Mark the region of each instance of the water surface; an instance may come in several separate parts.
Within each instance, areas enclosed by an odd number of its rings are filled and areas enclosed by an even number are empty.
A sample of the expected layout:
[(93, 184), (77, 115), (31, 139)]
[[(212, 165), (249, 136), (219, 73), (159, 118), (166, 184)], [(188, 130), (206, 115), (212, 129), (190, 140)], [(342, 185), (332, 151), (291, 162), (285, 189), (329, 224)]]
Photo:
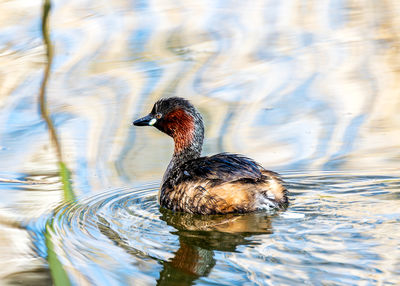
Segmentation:
[[(53, 1), (48, 22), (53, 59), (46, 88), (46, 103), (59, 143), (61, 157), (50, 138), (48, 127), (39, 108), (39, 92), (48, 59), (42, 33), (43, 2), (22, 0), (0, 3), (0, 188), (0, 285), (47, 285), (64, 281), (77, 285), (165, 285), (177, 283), (184, 285), (261, 285), (326, 284), (341, 285), (400, 284), (400, 204), (400, 136), (399, 35), (399, 1), (372, 2), (368, 1), (188, 1)], [(172, 140), (154, 129), (131, 127), (131, 122), (149, 111), (156, 99), (166, 96), (182, 96), (190, 99), (203, 115), (206, 127), (205, 155), (226, 151), (246, 154), (268, 168), (281, 173), (290, 191), (291, 205), (286, 211), (280, 212), (205, 217), (172, 213), (158, 208), (156, 200), (159, 183), (173, 150)], [(60, 157), (69, 172), (73, 202), (66, 202), (66, 181), (60, 172)]]
[(295, 174), (284, 176), (291, 191), (291, 206), (287, 211), (279, 212), (204, 216), (174, 213), (164, 209), (159, 209), (156, 199), (157, 186), (152, 185), (138, 189), (121, 189), (82, 199), (78, 203), (61, 207), (46, 227), (55, 246), (53, 250), (59, 257), (66, 258), (64, 265), (72, 282), (78, 284), (86, 283), (95, 285), (158, 284), (227, 284), (352, 284), (395, 284), (398, 279), (399, 245), (400, 233), (395, 230), (400, 222), (400, 178), (391, 176), (353, 175), (326, 173), (306, 176)]

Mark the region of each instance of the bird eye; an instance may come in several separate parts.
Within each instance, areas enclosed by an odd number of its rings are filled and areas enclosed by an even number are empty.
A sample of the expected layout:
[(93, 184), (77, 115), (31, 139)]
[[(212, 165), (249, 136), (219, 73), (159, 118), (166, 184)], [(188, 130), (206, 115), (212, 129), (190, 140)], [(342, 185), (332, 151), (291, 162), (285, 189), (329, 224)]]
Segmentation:
[(160, 119), (162, 116), (162, 114), (161, 113), (157, 113), (155, 116), (156, 119)]

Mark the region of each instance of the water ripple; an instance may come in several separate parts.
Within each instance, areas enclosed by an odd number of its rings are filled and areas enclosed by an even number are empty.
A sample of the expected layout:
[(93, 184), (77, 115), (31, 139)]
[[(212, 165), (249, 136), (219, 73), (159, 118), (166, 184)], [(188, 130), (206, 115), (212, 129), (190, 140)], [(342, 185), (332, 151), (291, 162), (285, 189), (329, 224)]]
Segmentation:
[(238, 284), (249, 282), (262, 284), (277, 283), (324, 283), (353, 284), (362, 281), (375, 284), (379, 281), (394, 282), (396, 275), (393, 266), (388, 267), (388, 261), (396, 261), (400, 256), (395, 242), (400, 240), (398, 233), (393, 233), (393, 227), (400, 225), (400, 213), (393, 214), (393, 210), (400, 209), (399, 200), (392, 195), (399, 192), (399, 178), (387, 176), (345, 176), (340, 174), (307, 175), (290, 175), (285, 178), (291, 193), (291, 205), (287, 211), (275, 213), (256, 213), (240, 215), (202, 216), (175, 213), (159, 208), (157, 201), (157, 184), (135, 189), (119, 189), (81, 200), (77, 203), (61, 207), (47, 227), (58, 255), (73, 282), (78, 284), (84, 280), (90, 283), (111, 283), (121, 285), (128, 283), (161, 284), (167, 281), (171, 283), (181, 281), (184, 285), (199, 284), (229, 283)]

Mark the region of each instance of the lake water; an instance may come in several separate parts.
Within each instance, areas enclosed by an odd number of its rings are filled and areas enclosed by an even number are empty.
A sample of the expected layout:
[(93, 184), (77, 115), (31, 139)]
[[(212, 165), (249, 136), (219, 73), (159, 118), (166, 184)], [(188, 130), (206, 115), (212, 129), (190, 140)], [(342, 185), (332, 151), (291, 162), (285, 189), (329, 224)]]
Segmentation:
[[(50, 32), (49, 45), (43, 41), (44, 1), (0, 1), (0, 196), (0, 285), (202, 285), (398, 285), (400, 281), (400, 28), (400, 3), (396, 1), (189, 1), (52, 1), (47, 26)], [(153, 128), (136, 128), (130, 125), (133, 120), (148, 113), (156, 99), (168, 96), (181, 96), (189, 99), (203, 115), (207, 127), (203, 155), (226, 151), (245, 154), (281, 174), (290, 193), (290, 206), (286, 211), (217, 216), (200, 216), (175, 213), (159, 208), (156, 197), (160, 181), (173, 151), (173, 140)], [(48, 82), (43, 85), (44, 74), (51, 58)], [(45, 102), (49, 117), (39, 106)], [(45, 54), (50, 44), (53, 57)], [(41, 86), (47, 92), (40, 98)]]

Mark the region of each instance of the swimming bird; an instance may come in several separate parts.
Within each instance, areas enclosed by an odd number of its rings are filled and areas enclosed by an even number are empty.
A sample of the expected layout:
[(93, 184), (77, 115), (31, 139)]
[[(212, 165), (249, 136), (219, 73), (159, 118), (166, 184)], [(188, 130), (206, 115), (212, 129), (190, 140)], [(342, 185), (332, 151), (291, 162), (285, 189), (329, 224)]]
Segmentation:
[(238, 154), (222, 153), (211, 156), (201, 157), (201, 153), (204, 136), (204, 126), (202, 116), (188, 100), (179, 97), (161, 98), (156, 102), (148, 115), (133, 122), (134, 126), (152, 126), (172, 137), (175, 145), (172, 158), (164, 174), (159, 192), (158, 199), (161, 206), (174, 211), (198, 214), (212, 214), (243, 213), (266, 209), (281, 209), (287, 207), (288, 203), (287, 191), (283, 185), (282, 181), (277, 173), (264, 169), (260, 164), (249, 158)]

